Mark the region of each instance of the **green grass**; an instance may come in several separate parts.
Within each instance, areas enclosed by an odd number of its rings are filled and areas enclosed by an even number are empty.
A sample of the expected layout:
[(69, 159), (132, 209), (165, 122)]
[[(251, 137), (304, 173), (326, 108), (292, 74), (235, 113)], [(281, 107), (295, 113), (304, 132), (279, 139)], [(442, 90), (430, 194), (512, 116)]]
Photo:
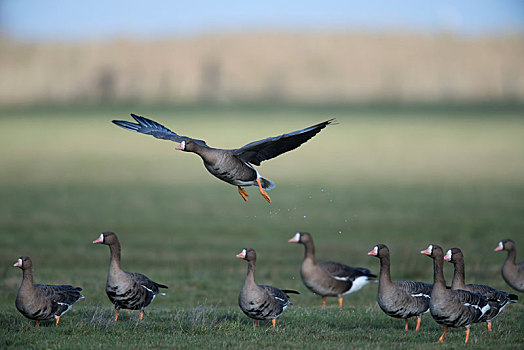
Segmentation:
[[(421, 332), (403, 331), (403, 321), (389, 318), (377, 307), (375, 284), (344, 298), (344, 308), (339, 310), (334, 299), (328, 300), (328, 310), (321, 310), (320, 300), (302, 285), (299, 272), (304, 247), (286, 242), (297, 231), (311, 231), (316, 244), (318, 259), (339, 261), (378, 272), (378, 260), (365, 254), (377, 243), (387, 243), (392, 253), (392, 278), (432, 281), (432, 263), (418, 252), (433, 243), (464, 250), (468, 282), (488, 284), (511, 292), (499, 274), (505, 254), (492, 251), (501, 238), (513, 237), (522, 248), (524, 225), (524, 119), (520, 110), (476, 117), (477, 111), (454, 113), (433, 111), (430, 116), (411, 111), (391, 117), (377, 113), (340, 109), (334, 114), (319, 116), (318, 110), (252, 110), (239, 108), (228, 114), (207, 109), (190, 111), (161, 109), (148, 115), (181, 133), (206, 139), (214, 147), (236, 147), (250, 141), (303, 127), (334, 116), (341, 124), (330, 127), (297, 150), (267, 162), (259, 168), (261, 174), (276, 182), (270, 205), (251, 187), (248, 204), (242, 201), (235, 188), (209, 176), (196, 156), (173, 151), (174, 144), (119, 129), (108, 121), (143, 110), (69, 110), (0, 112), (0, 275), (0, 346), (45, 348), (98, 347), (170, 347), (185, 348), (226, 346), (251, 349), (263, 347), (301, 348), (427, 348), (439, 337), (443, 329), (425, 314)], [(137, 312), (123, 311), (117, 324), (111, 322), (113, 310), (104, 292), (109, 256), (108, 247), (90, 244), (103, 231), (117, 231), (123, 247), (123, 267), (169, 285), (168, 295), (156, 298), (139, 324)], [(14, 303), (22, 273), (11, 266), (20, 255), (30, 255), (34, 261), (36, 282), (73, 284), (83, 287), (86, 298), (75, 305), (56, 328), (50, 321), (37, 328), (15, 310)], [(258, 250), (257, 282), (300, 291), (273, 330), (268, 322), (253, 331), (250, 320), (238, 309), (237, 299), (248, 266), (234, 257), (244, 246)], [(473, 326), (470, 342), (477, 347), (518, 348), (522, 343), (524, 308), (521, 303), (508, 306), (493, 323), (494, 331), (489, 334), (483, 325)], [(461, 347), (465, 332), (456, 329), (449, 332), (442, 348)], [(445, 272), (449, 283), (453, 271), (448, 263)]]

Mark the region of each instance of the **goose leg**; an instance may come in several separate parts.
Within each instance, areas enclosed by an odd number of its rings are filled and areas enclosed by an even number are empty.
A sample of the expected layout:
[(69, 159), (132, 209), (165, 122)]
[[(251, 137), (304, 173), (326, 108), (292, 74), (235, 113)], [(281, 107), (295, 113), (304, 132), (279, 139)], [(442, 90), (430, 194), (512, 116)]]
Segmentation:
[(421, 323), (421, 316), (417, 316), (417, 318), (416, 331), (419, 331)]
[(325, 308), (326, 306), (326, 299), (324, 296), (322, 299), (322, 307)]
[(274, 329), (276, 325), (276, 319), (272, 319), (272, 325)]
[(440, 338), (439, 339), (436, 343), (440, 343), (443, 342), (444, 337), (448, 330), (448, 327), (446, 326), (444, 331)]
[(247, 193), (242, 187), (238, 186), (238, 191), (239, 193), (246, 202), (248, 201), (247, 196), (248, 198), (248, 194)]
[(144, 312), (142, 308), (140, 311), (139, 317), (139, 321), (142, 321)]
[(408, 318), (406, 318), (405, 321), (405, 329), (407, 332), (408, 328)]
[(257, 178), (256, 181), (259, 187), (261, 195), (267, 200), (267, 202), (271, 203), (271, 199), (270, 198), (267, 194), (265, 190), (263, 189), (259, 178)]
[(114, 320), (114, 322), (117, 322), (119, 314), (119, 309), (116, 309)]
[(339, 297), (338, 300), (339, 307), (341, 308), (343, 304), (343, 298), (341, 297)]
[(39, 327), (39, 324), (40, 320), (36, 320), (35, 327)]
[(56, 326), (58, 326), (60, 318), (60, 316), (56, 316)]
[(258, 327), (258, 320), (254, 320), (253, 326), (254, 328)]
[(488, 321), (487, 323), (487, 327), (488, 331), (492, 331), (491, 322), (492, 321)]
[(466, 333), (465, 344), (467, 343), (469, 339), (470, 329), (469, 327), (466, 327)]

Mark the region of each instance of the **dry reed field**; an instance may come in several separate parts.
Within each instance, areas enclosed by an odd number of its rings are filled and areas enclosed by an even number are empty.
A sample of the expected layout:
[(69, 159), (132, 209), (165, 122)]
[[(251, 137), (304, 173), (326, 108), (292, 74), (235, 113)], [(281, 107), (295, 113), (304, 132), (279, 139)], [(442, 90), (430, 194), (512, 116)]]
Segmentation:
[(378, 101), (410, 102), (419, 101), (522, 101), (524, 97), (524, 40), (522, 35), (467, 37), (448, 35), (425, 35), (405, 32), (391, 33), (314, 32), (306, 33), (262, 31), (258, 32), (213, 34), (190, 37), (176, 37), (143, 42), (124, 38), (107, 42), (62, 43), (58, 42), (26, 43), (0, 38), (0, 105), (13, 104), (62, 102), (109, 101), (165, 101), (174, 102), (215, 101), (251, 101), (255, 100), (317, 102)]

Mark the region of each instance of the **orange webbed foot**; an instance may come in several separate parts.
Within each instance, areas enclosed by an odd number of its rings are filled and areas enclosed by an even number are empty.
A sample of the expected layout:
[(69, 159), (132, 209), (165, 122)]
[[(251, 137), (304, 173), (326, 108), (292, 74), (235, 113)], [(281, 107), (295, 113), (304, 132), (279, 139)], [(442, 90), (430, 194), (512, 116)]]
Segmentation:
[(259, 178), (257, 178), (256, 181), (259, 187), (260, 192), (263, 197), (265, 198), (268, 203), (271, 203), (271, 200), (269, 196), (268, 196), (266, 191), (264, 190), (262, 186)]
[(248, 201), (248, 194), (242, 187), (238, 186), (238, 191), (239, 193), (246, 202)]

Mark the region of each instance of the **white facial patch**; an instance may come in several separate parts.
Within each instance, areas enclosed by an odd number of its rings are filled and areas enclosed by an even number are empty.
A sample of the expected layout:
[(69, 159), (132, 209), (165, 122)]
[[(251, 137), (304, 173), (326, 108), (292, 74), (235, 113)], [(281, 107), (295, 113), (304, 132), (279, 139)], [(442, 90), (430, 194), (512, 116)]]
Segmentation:
[(244, 257), (247, 255), (247, 250), (245, 249), (243, 249), (241, 253)]
[(22, 265), (22, 260), (20, 257), (17, 261), (17, 263), (21, 268), (23, 264)]
[(103, 233), (101, 233), (99, 237), (99, 239), (103, 244), (104, 238)]
[(186, 143), (187, 142), (183, 141), (180, 143), (180, 149), (183, 150), (185, 149)]
[(501, 240), (498, 245), (498, 248), (502, 250), (503, 248), (503, 244)]
[(300, 242), (300, 233), (297, 232), (293, 238), (295, 240), (297, 241), (295, 242)]
[(378, 246), (375, 246), (373, 249), (373, 254), (378, 255)]
[(433, 246), (434, 245), (429, 245), (428, 248), (429, 253), (432, 254)]

